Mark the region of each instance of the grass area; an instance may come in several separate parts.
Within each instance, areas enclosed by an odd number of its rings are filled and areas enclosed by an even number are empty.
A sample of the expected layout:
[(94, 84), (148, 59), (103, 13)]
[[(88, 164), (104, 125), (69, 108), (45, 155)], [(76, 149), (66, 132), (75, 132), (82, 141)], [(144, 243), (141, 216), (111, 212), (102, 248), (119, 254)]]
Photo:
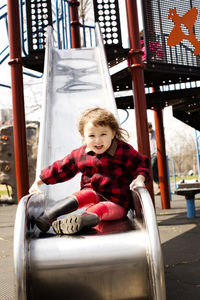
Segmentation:
[[(181, 180), (198, 180), (198, 175), (194, 175), (196, 176), (176, 176), (176, 182), (179, 182)], [(171, 176), (170, 178), (170, 182), (173, 182), (174, 181), (174, 177)]]
[(0, 184), (0, 197), (10, 197), (8, 196), (12, 194), (12, 190), (11, 186), (6, 185), (8, 186), (5, 185), (5, 184)]

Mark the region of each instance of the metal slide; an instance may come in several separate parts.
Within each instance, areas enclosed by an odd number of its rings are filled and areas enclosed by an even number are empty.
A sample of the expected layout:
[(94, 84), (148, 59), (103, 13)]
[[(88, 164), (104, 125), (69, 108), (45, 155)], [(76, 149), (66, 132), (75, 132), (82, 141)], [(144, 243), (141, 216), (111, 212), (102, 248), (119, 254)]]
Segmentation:
[[(22, 198), (18, 206), (15, 223), (14, 242), (14, 260), (16, 295), (17, 300), (32, 299), (36, 300), (45, 299), (58, 299), (107, 300), (144, 299), (165, 300), (165, 287), (162, 254), (152, 201), (147, 190), (142, 187), (133, 192), (133, 202), (135, 206), (135, 211), (130, 211), (127, 217), (120, 221), (101, 222), (96, 228), (86, 233), (74, 236), (56, 236), (51, 228), (47, 234), (42, 234), (34, 225), (34, 218), (38, 216), (46, 206), (52, 206), (54, 202), (79, 189), (80, 176), (76, 176), (76, 178), (67, 182), (51, 186), (44, 186), (41, 195), (28, 195)], [(49, 29), (47, 43), (45, 67), (45, 82), (43, 110), (40, 132), (37, 171), (38, 175), (41, 169), (54, 161), (63, 157), (73, 149), (80, 146), (81, 140), (77, 128), (78, 118), (81, 112), (88, 108), (95, 107), (105, 107), (117, 115), (116, 107), (99, 28), (96, 28), (97, 47), (86, 49), (57, 50), (53, 46), (51, 29)], [(137, 216), (132, 218), (134, 212)]]

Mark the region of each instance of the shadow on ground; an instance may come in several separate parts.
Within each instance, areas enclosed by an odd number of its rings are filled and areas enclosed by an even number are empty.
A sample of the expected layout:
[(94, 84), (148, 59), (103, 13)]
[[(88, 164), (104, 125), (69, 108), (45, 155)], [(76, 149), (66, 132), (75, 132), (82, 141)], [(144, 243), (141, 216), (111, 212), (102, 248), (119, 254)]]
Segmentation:
[(196, 201), (197, 208), (196, 209), (196, 218), (192, 219), (188, 219), (186, 213), (186, 204), (184, 198), (177, 198), (171, 202), (171, 209), (167, 210), (162, 210), (158, 209), (156, 214), (162, 246), (165, 269), (166, 288), (167, 300), (200, 300), (200, 205), (199, 201)]

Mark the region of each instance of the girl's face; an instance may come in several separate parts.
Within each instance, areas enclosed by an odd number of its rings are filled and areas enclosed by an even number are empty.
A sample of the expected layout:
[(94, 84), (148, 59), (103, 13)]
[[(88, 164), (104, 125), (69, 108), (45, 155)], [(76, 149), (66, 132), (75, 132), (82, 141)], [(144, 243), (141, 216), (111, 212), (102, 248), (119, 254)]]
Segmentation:
[(94, 126), (92, 122), (87, 122), (84, 128), (84, 137), (86, 144), (89, 149), (97, 154), (101, 154), (105, 152), (110, 146), (115, 135), (115, 132), (108, 126)]

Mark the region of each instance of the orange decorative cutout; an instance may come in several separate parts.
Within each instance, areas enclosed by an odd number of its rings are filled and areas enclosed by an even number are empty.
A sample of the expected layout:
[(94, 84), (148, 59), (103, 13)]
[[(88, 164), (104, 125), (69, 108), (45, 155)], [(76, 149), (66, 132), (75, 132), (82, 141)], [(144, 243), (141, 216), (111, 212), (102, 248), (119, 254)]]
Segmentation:
[[(183, 39), (188, 40), (194, 47), (194, 55), (196, 56), (200, 54), (200, 43), (197, 39), (193, 31), (193, 29), (196, 19), (197, 19), (198, 11), (196, 8), (192, 8), (188, 11), (181, 17), (177, 14), (176, 8), (172, 9), (169, 9), (169, 12), (168, 19), (172, 19), (173, 23), (174, 21), (174, 26), (168, 37), (167, 44), (169, 46), (175, 46), (180, 43)], [(184, 33), (182, 30), (181, 26), (185, 27), (188, 33), (188, 34)]]
[(4, 135), (0, 137), (2, 138), (0, 139), (7, 141), (8, 140), (8, 136)]
[(11, 169), (12, 168), (8, 165), (6, 165), (4, 169), (5, 172), (9, 172)]

